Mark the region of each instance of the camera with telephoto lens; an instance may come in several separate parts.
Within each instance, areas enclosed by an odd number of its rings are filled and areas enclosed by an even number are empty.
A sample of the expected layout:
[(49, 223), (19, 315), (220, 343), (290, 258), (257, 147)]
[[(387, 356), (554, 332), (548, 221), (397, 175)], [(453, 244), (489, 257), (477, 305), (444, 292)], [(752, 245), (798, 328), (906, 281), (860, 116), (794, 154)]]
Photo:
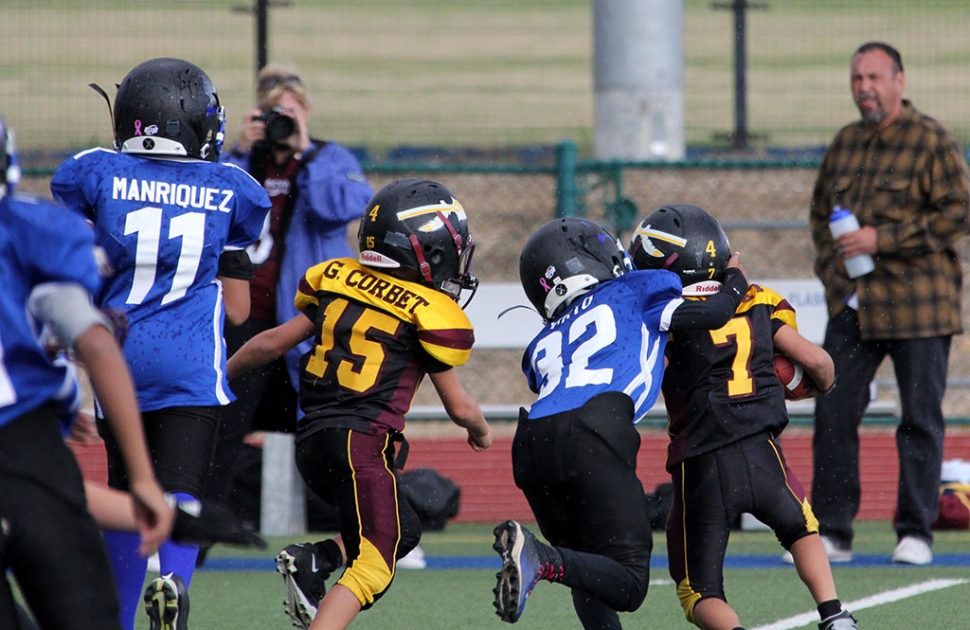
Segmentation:
[(296, 121), (291, 117), (283, 113), (281, 107), (276, 107), (262, 113), (254, 119), (264, 122), (266, 129), (266, 136), (270, 141), (277, 142), (281, 142), (290, 137), (294, 132), (296, 128)]

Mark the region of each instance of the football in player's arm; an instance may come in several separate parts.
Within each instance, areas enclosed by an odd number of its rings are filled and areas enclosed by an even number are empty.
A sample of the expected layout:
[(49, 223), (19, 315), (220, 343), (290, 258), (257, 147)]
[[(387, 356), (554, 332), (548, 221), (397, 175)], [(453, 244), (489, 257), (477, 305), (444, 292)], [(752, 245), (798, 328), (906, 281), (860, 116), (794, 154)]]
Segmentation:
[(494, 590), (496, 612), (503, 621), (514, 623), (521, 617), (527, 598), (540, 579), (559, 583), (572, 589), (574, 608), (584, 628), (619, 628), (618, 611), (635, 611), (646, 597), (653, 541), (645, 493), (636, 472), (636, 453), (641, 439), (635, 425), (657, 401), (664, 367), (664, 348), (671, 331), (692, 327), (719, 328), (731, 319), (748, 285), (734, 258), (725, 283), (710, 292), (707, 301), (683, 300), (680, 279), (668, 270), (632, 271), (627, 253), (613, 235), (591, 220), (568, 218), (551, 221), (534, 232), (523, 246), (519, 266), (521, 286), (545, 324), (524, 352), (522, 367), (530, 388), (538, 395), (529, 410), (521, 409), (512, 448), (513, 478), (527, 499), (547, 545), (513, 519), (496, 526), (494, 548), (503, 559)]
[[(723, 565), (732, 518), (746, 511), (768, 525), (791, 554), (799, 575), (814, 598), (823, 627), (857, 628), (849, 612), (842, 608), (815, 519), (801, 483), (787, 465), (777, 438), (789, 422), (784, 386), (775, 372), (775, 355), (778, 350), (801, 363), (819, 388), (830, 388), (835, 378), (831, 360), (827, 353), (797, 333), (794, 309), (781, 295), (757, 284), (749, 286), (733, 317), (718, 329), (674, 331), (665, 350), (669, 363), (662, 381), (670, 438), (666, 467), (672, 476), (674, 495), (665, 530), (670, 572), (687, 619), (701, 628), (740, 628), (738, 613), (726, 602), (723, 579)], [(669, 269), (682, 277), (684, 298), (703, 301), (726, 278), (724, 271), (731, 252), (727, 237), (715, 218), (696, 205), (674, 204), (656, 209), (636, 227), (630, 249), (637, 269)]]

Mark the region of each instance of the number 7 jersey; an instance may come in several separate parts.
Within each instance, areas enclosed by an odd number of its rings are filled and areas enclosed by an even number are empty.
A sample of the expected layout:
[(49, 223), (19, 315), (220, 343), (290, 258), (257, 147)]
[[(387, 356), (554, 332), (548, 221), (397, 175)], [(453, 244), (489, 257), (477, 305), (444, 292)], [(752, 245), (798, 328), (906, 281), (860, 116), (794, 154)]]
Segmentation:
[(174, 160), (147, 158), (103, 149), (92, 149), (73, 156), (60, 165), (51, 182), (52, 195), (94, 223), (95, 243), (103, 249), (111, 269), (96, 300), (99, 307), (124, 311), (128, 319), (128, 334), (123, 348), (136, 388), (142, 412), (177, 406), (227, 405), (233, 398), (225, 378), (222, 287), (216, 279), (221, 253), (245, 248), (257, 239), (270, 204), (265, 190), (245, 171), (229, 165), (198, 160)]

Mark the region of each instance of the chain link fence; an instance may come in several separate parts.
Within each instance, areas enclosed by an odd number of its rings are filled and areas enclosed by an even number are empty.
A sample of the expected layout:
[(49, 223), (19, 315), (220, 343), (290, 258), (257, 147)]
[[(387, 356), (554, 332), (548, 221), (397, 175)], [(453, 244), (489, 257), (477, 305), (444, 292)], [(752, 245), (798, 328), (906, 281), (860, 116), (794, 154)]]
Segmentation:
[[(689, 202), (710, 210), (723, 224), (734, 248), (740, 250), (748, 276), (757, 279), (777, 278), (811, 279), (814, 255), (807, 226), (808, 205), (816, 170), (811, 166), (748, 163), (742, 166), (688, 165), (662, 167), (654, 165), (629, 166), (623, 169), (623, 195), (635, 202), (639, 217), (666, 203)], [(439, 180), (451, 189), (465, 207), (476, 243), (474, 270), (483, 282), (518, 282), (518, 257), (522, 245), (530, 233), (556, 215), (558, 183), (555, 168), (525, 170), (510, 166), (467, 167), (462, 170), (415, 165), (413, 169), (373, 170), (367, 174), (375, 190), (401, 176), (424, 176)], [(520, 370), (521, 351), (508, 349), (476, 349), (461, 373), (468, 390), (483, 406), (512, 407), (533, 400)], [(970, 420), (970, 334), (955, 337), (950, 360), (950, 385), (945, 403), (946, 415), (955, 422)], [(584, 202), (587, 216), (612, 227), (607, 208), (615, 194), (606, 187), (596, 187), (586, 182), (591, 191)], [(896, 388), (891, 366), (888, 360), (878, 375), (878, 399), (896, 401)], [(438, 406), (434, 389), (425, 383), (414, 402), (415, 406)], [(46, 194), (49, 179), (45, 175), (28, 178), (20, 188)], [(970, 248), (965, 240), (959, 250), (966, 270), (970, 270)], [(347, 236), (355, 246), (355, 226), (351, 227)], [(964, 300), (965, 310), (970, 312), (970, 294)], [(620, 234), (626, 244), (630, 233)]]
[[(486, 282), (517, 282), (518, 251), (529, 233), (560, 210), (559, 182), (547, 148), (569, 137), (585, 155), (591, 147), (594, 93), (592, 74), (592, 4), (587, 0), (415, 0), (405, 3), (389, 0), (294, 0), (270, 3), (267, 58), (297, 67), (314, 98), (313, 134), (355, 148), (365, 161), (375, 188), (401, 175), (427, 175), (444, 181), (464, 203), (478, 244), (474, 269)], [(890, 42), (901, 50), (907, 71), (906, 95), (921, 109), (937, 117), (967, 145), (970, 136), (966, 0), (873, 0), (777, 0), (751, 4), (747, 17), (747, 115), (752, 147), (743, 164), (699, 161), (728, 146), (734, 118), (734, 36), (731, 13), (709, 0), (684, 0), (685, 123), (690, 162), (581, 169), (575, 181), (582, 202), (577, 211), (624, 230), (629, 223), (615, 223), (618, 197), (630, 200), (639, 216), (665, 203), (685, 201), (707, 208), (721, 219), (752, 278), (811, 278), (813, 253), (807, 230), (808, 201), (815, 173), (810, 159), (788, 164), (771, 159), (803, 148), (816, 158), (837, 128), (858, 116), (849, 95), (848, 58), (861, 42), (876, 39)], [(192, 61), (210, 73), (228, 110), (227, 137), (231, 143), (253, 102), (256, 29), (253, 0), (9, 0), (0, 4), (0, 35), (6, 46), (0, 62), (0, 110), (17, 133), (28, 177), (21, 188), (46, 194), (50, 169), (77, 149), (111, 145), (111, 129), (105, 103), (87, 85), (96, 82), (109, 91), (135, 65), (151, 57), (176, 56)], [(462, 372), (470, 390), (485, 405), (514, 405), (532, 400), (520, 372), (518, 350), (479, 350)], [(970, 418), (970, 334), (954, 339), (946, 411), (951, 418)], [(890, 366), (880, 373), (880, 396), (895, 396)], [(422, 389), (415, 404), (433, 404), (433, 393)], [(407, 157), (411, 166), (382, 167)], [(503, 167), (512, 153), (521, 166)]]
[[(268, 60), (296, 66), (315, 100), (313, 127), (318, 135), (380, 155), (397, 146), (548, 146), (569, 137), (587, 153), (591, 145), (594, 101), (592, 4), (589, 0), (326, 0), (270, 1), (266, 51)], [(194, 62), (210, 74), (228, 111), (230, 139), (253, 104), (257, 33), (253, 0), (6, 0), (0, 4), (0, 39), (5, 43), (0, 62), (0, 109), (18, 132), (24, 152), (67, 151), (111, 142), (110, 124), (103, 100), (87, 87), (94, 81), (109, 91), (135, 65), (153, 57), (174, 56)], [(921, 109), (939, 118), (966, 144), (970, 138), (967, 19), (965, 0), (769, 0), (746, 3), (746, 116), (752, 150), (825, 145), (839, 126), (857, 116), (849, 94), (849, 58), (864, 40), (885, 40), (900, 49), (906, 66), (906, 94)], [(704, 0), (654, 4), (683, 9), (684, 121), (688, 148), (728, 148), (735, 123), (735, 36), (731, 3)]]

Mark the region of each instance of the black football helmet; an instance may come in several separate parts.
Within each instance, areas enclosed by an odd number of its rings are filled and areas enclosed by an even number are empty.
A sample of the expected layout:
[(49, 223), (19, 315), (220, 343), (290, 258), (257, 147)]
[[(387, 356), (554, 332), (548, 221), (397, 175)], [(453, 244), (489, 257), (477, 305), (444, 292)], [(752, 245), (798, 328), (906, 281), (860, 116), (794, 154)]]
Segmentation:
[(520, 255), (519, 266), (520, 280), (527, 297), (546, 322), (557, 317), (578, 297), (588, 292), (599, 283), (622, 275), (630, 270), (629, 257), (619, 241), (603, 227), (589, 220), (569, 217), (550, 221), (534, 232), (526, 242)]
[(405, 279), (427, 285), (448, 295), (458, 302), (463, 289), (473, 292), (463, 306), (467, 306), (477, 289), (478, 280), (470, 271), (474, 246), (463, 207), (445, 186), (434, 181), (417, 178), (407, 178), (394, 181), (383, 188), (372, 198), (365, 210), (358, 229), (359, 259), (364, 265), (377, 268), (398, 270), (397, 274)]
[(636, 269), (667, 269), (681, 276), (686, 295), (695, 292), (688, 288), (695, 284), (698, 290), (702, 288), (698, 283), (719, 283), (723, 281), (724, 271), (731, 255), (730, 245), (727, 237), (717, 220), (700, 207), (687, 204), (674, 204), (664, 206), (650, 213), (636, 228), (631, 240), (630, 251)]
[(7, 194), (12, 194), (15, 186), (20, 181), (20, 169), (18, 164), (13, 131), (8, 128), (2, 116), (0, 116), (0, 198)]
[(200, 68), (189, 62), (172, 58), (159, 58), (144, 62), (130, 71), (119, 85), (115, 100), (113, 117), (116, 148), (123, 152), (151, 155), (185, 156), (216, 162), (224, 139), (225, 114), (212, 81)]

